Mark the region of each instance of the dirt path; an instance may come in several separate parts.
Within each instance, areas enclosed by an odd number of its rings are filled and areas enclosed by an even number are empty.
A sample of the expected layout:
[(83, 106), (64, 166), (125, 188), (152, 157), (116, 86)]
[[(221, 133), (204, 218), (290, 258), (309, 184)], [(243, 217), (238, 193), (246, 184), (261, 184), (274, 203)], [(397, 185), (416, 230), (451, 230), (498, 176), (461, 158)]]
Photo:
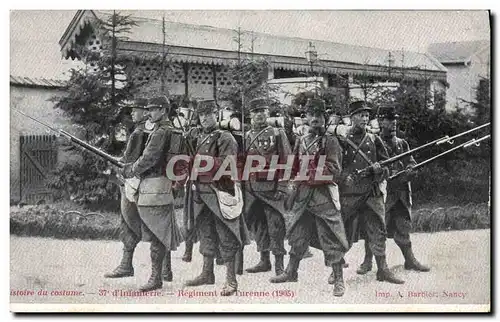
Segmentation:
[[(332, 297), (332, 287), (326, 283), (331, 270), (324, 266), (322, 252), (312, 248), (314, 257), (303, 260), (299, 268), (299, 283), (271, 284), (267, 281), (274, 273), (246, 274), (238, 277), (240, 292), (250, 292), (227, 298), (218, 296), (224, 281), (224, 267), (216, 266), (216, 285), (193, 288), (183, 288), (183, 282), (199, 274), (202, 259), (196, 248), (192, 264), (181, 262), (184, 245), (172, 255), (174, 282), (165, 284), (160, 294), (145, 296), (134, 296), (128, 292), (134, 291), (147, 280), (150, 269), (149, 256), (149, 244), (142, 243), (138, 246), (134, 260), (136, 276), (122, 279), (104, 279), (103, 274), (116, 266), (120, 259), (122, 244), (113, 241), (60, 240), (11, 236), (10, 282), (12, 303), (83, 303), (87, 304), (108, 303), (116, 304), (125, 303), (163, 304), (168, 303), (256, 303), (368, 304), (490, 304), (490, 230), (474, 230), (412, 235), (416, 256), (423, 262), (430, 265), (432, 269), (428, 274), (404, 270), (401, 253), (392, 240), (388, 242), (388, 263), (394, 272), (407, 282), (403, 285), (394, 285), (375, 281), (375, 271), (360, 277), (355, 271), (363, 256), (363, 243), (356, 244), (345, 257), (350, 266), (344, 272), (347, 290), (343, 298)], [(245, 249), (245, 266), (249, 267), (259, 260), (254, 243)], [(23, 291), (34, 292), (29, 295), (20, 295)], [(205, 292), (193, 297), (193, 291)]]

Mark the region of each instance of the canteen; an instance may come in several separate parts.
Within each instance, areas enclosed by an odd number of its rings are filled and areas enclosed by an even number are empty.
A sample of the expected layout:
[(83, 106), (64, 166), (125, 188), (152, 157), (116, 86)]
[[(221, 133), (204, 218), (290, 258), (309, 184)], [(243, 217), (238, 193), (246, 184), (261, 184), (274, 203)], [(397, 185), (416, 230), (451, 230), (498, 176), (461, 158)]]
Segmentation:
[(237, 131), (241, 130), (241, 123), (238, 118), (234, 117), (230, 119), (226, 119), (219, 122), (219, 128), (227, 130), (232, 130)]
[(341, 117), (338, 115), (333, 114), (335, 115), (330, 115), (328, 120), (327, 123), (327, 124), (334, 125), (338, 125), (340, 123)]
[(270, 126), (275, 127), (279, 127), (283, 128), (285, 123), (285, 120), (283, 116), (279, 116), (281, 117), (269, 117), (267, 120), (267, 122)]
[(379, 123), (377, 119), (373, 119), (369, 122), (368, 127), (368, 131), (371, 133), (376, 134), (380, 133), (380, 127)]
[(342, 117), (343, 124), (349, 126), (351, 125), (351, 119), (349, 115), (346, 115)]
[(185, 127), (187, 123), (187, 121), (185, 117), (181, 116), (176, 116), (178, 117), (174, 117), (173, 122), (173, 126), (176, 128), (181, 129)]
[(194, 112), (195, 111), (191, 108), (183, 107), (179, 107), (179, 113), (182, 113), (184, 118), (187, 120), (191, 119)]

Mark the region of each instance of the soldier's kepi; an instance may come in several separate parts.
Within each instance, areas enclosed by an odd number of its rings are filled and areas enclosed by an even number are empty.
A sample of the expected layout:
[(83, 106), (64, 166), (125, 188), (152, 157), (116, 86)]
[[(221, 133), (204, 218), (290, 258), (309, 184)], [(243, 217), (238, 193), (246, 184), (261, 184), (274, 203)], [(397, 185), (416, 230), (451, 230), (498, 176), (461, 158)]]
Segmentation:
[[(208, 173), (200, 173), (192, 184), (193, 194), (192, 198), (195, 226), (200, 242), (200, 252), (203, 256), (203, 267), (202, 272), (198, 277), (186, 282), (186, 286), (196, 286), (215, 283), (214, 268), (214, 258), (219, 248), (221, 256), (226, 265), (226, 282), (221, 292), (221, 296), (228, 296), (236, 293), (238, 285), (236, 280), (235, 255), (245, 244), (249, 244), (247, 227), (241, 215), (234, 218), (226, 218), (227, 214), (222, 210), (218, 198), (218, 192), (236, 193), (240, 188), (240, 183), (233, 181), (229, 176), (223, 176), (218, 180), (214, 181), (213, 172)], [(213, 100), (199, 102), (196, 112), (200, 121), (201, 129), (193, 129), (190, 133), (190, 138), (196, 142), (196, 156), (210, 156), (218, 167), (227, 156), (232, 156), (235, 161), (238, 147), (235, 139), (229, 131), (217, 129), (217, 106)]]
[[(323, 250), (325, 265), (333, 269), (334, 296), (342, 296), (345, 291), (343, 276), (343, 257), (349, 246), (346, 237), (339, 204), (338, 188), (335, 183), (339, 180), (342, 169), (342, 150), (336, 137), (326, 132), (325, 123), (326, 106), (323, 100), (314, 99), (307, 102), (306, 107), (306, 114), (310, 128), (309, 132), (297, 140), (294, 149), (294, 155), (299, 156), (309, 155), (309, 160), (301, 158), (299, 163), (294, 167), (295, 179), (300, 180), (301, 174), (305, 168), (310, 181), (297, 181), (297, 193), (291, 212), (291, 218), (287, 232), (289, 242), (291, 246), (289, 263), (284, 273), (270, 280), (274, 283), (297, 282), (299, 263), (309, 246)], [(328, 177), (332, 179), (319, 180), (316, 171), (320, 169), (322, 177)]]
[[(275, 171), (276, 167), (271, 164), (273, 157), (281, 164), (285, 164), (289, 155), (291, 155), (291, 148), (284, 130), (272, 127), (267, 124), (270, 101), (266, 98), (257, 98), (250, 101), (251, 130), (246, 133), (245, 144), (246, 159), (249, 163), (249, 157), (258, 155), (264, 157), (266, 162), (263, 170), (252, 174), (245, 184), (245, 218), (249, 229), (253, 232), (260, 256), (260, 260), (257, 265), (246, 270), (250, 273), (266, 272), (271, 270), (270, 251), (275, 255), (275, 272), (277, 276), (283, 273), (284, 266), (283, 261), (286, 251), (284, 247), (284, 242), (286, 231), (284, 216), (284, 199), (279, 188), (280, 171)], [(275, 175), (270, 181), (268, 177), (269, 170), (274, 171)]]
[[(388, 168), (382, 168), (378, 162), (388, 159), (388, 153), (380, 137), (374, 134), (367, 133), (366, 128), (370, 115), (370, 109), (362, 100), (350, 104), (350, 112), (353, 125), (344, 137), (339, 137), (344, 150), (342, 182), (340, 186), (340, 197), (345, 228), (350, 245), (363, 238), (375, 256), (378, 268), (377, 280), (400, 284), (405, 283), (393, 275), (388, 268), (386, 258), (386, 235), (384, 198), (386, 179), (389, 175)], [(355, 176), (356, 170), (371, 167), (363, 176)]]
[[(412, 245), (410, 239), (410, 232), (412, 227), (411, 218), (412, 195), (410, 179), (412, 175), (412, 168), (417, 164), (411, 155), (396, 162), (392, 163), (390, 169), (392, 175), (405, 170), (404, 174), (393, 180), (388, 180), (385, 208), (386, 213), (385, 218), (388, 238), (394, 238), (394, 240), (401, 250), (405, 260), (404, 268), (410, 270), (429, 272), (430, 268), (420, 264), (413, 254)], [(381, 129), (381, 137), (386, 147), (390, 157), (409, 151), (410, 147), (406, 140), (397, 137), (397, 121), (399, 117), (396, 113), (395, 106), (387, 106), (382, 109), (379, 117)], [(365, 274), (372, 269), (372, 259), (373, 255), (367, 243), (365, 243), (365, 259), (357, 271), (358, 274)]]
[[(154, 124), (152, 131), (148, 138), (143, 152), (136, 161), (125, 164), (122, 175), (126, 178), (138, 177), (140, 181), (137, 191), (137, 205), (138, 213), (142, 221), (144, 229), (150, 237), (151, 244), (150, 248), (152, 267), (150, 278), (146, 284), (141, 287), (141, 291), (149, 291), (162, 288), (162, 271), (166, 271), (171, 278), (170, 252), (178, 247), (182, 240), (181, 233), (176, 223), (173, 206), (172, 183), (166, 176), (166, 165), (172, 152), (171, 139), (173, 129), (170, 123), (166, 118), (166, 112), (170, 105), (167, 97), (161, 96), (150, 100), (147, 105), (149, 121)], [(165, 267), (161, 267), (164, 262)]]

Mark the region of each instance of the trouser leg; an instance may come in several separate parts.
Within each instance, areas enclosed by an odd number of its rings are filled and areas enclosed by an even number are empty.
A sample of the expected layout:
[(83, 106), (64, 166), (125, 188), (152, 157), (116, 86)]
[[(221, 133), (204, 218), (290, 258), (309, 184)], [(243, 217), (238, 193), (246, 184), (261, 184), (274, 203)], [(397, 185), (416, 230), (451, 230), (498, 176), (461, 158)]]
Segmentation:
[(225, 264), (229, 261), (234, 260), (236, 254), (242, 247), (236, 236), (233, 233), (219, 218), (214, 215), (215, 227), (216, 234), (219, 242), (219, 247), (222, 258)]
[(217, 254), (219, 245), (215, 223), (215, 217), (206, 206), (199, 215), (197, 219), (196, 226), (197, 231), (200, 243), (199, 252), (204, 256), (215, 258)]
[(276, 277), (284, 272), (284, 264), (283, 262), (286, 251), (284, 247), (284, 242), (286, 233), (286, 229), (284, 220), (283, 216), (279, 212), (268, 206), (265, 210), (269, 235), (270, 239), (270, 248), (275, 258), (275, 271)]
[(397, 244), (401, 251), (405, 260), (404, 268), (408, 270), (412, 270), (424, 272), (430, 271), (429, 267), (422, 264), (417, 260), (413, 252), (412, 245), (410, 238), (410, 234), (412, 227), (410, 214), (408, 208), (400, 201), (398, 201), (395, 206), (390, 209), (391, 227), (393, 230), (393, 237), (396, 244)]
[(271, 278), (270, 283), (298, 282), (298, 270), (300, 261), (307, 250), (309, 246), (309, 242), (311, 235), (312, 225), (315, 224), (314, 219), (309, 214), (305, 213), (300, 217), (289, 235), (289, 243), (291, 246), (289, 263), (288, 263), (287, 267), (283, 273), (275, 277)]
[(134, 271), (132, 263), (135, 249), (141, 239), (141, 235), (139, 235), (131, 229), (128, 223), (123, 216), (127, 216), (133, 223), (138, 225), (138, 229), (140, 232), (140, 218), (137, 209), (136, 204), (130, 202), (122, 195), (121, 206), (121, 210), (122, 212), (120, 226), (120, 239), (123, 244), (123, 249), (122, 258), (119, 265), (111, 272), (104, 275), (107, 278), (118, 278), (132, 276), (134, 275)]

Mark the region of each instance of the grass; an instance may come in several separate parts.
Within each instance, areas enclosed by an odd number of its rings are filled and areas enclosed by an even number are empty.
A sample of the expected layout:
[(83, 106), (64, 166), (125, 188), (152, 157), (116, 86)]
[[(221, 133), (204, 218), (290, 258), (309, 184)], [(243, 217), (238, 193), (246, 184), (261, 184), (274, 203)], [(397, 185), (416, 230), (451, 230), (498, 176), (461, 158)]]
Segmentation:
[[(10, 224), (11, 234), (21, 236), (29, 236), (50, 237), (60, 239), (76, 239), (115, 240), (119, 239), (120, 214), (112, 212), (98, 212), (90, 211), (82, 207), (67, 202), (63, 203), (17, 207), (13, 205), (10, 210)], [(453, 206), (441, 207), (434, 205), (429, 205), (413, 210), (413, 227), (415, 232), (431, 232), (455, 230), (486, 229), (490, 227), (490, 206), (486, 203), (471, 203), (461, 206)], [(182, 225), (182, 209), (176, 208), (177, 224)]]

